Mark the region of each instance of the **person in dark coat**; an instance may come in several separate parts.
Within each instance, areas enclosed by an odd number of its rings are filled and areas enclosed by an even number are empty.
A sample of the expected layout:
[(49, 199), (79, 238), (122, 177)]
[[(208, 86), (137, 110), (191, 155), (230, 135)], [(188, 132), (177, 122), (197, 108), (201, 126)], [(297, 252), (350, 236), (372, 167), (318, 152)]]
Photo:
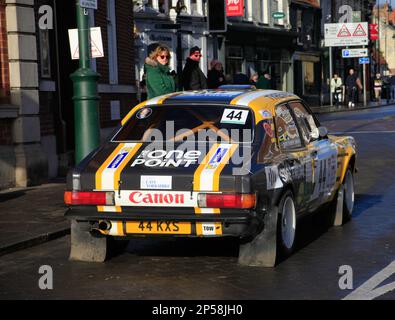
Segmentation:
[(258, 79), (258, 81), (256, 87), (259, 89), (266, 89), (264, 90), (270, 89), (272, 88), (271, 83), (271, 78), (270, 74), (266, 73), (265, 74), (260, 76)]
[(348, 97), (348, 108), (355, 107), (355, 105), (358, 93), (358, 87), (362, 90), (361, 86), (360, 81), (356, 74), (355, 73), (354, 69), (350, 69), (348, 77), (346, 79), (345, 84), (347, 89)]
[(173, 76), (170, 73), (169, 63), (171, 58), (169, 48), (163, 45), (160, 45), (146, 58), (145, 63), (146, 76), (146, 80), (148, 99), (170, 93), (175, 92), (175, 84)]
[(215, 60), (211, 62), (212, 67), (208, 72), (208, 88), (211, 89), (216, 89), (222, 85), (226, 84), (225, 77), (223, 73), (223, 70), (222, 63), (216, 60)]
[(207, 89), (207, 78), (199, 67), (199, 63), (202, 56), (200, 47), (196, 46), (190, 49), (190, 54), (182, 72), (181, 78), (183, 90), (196, 90)]

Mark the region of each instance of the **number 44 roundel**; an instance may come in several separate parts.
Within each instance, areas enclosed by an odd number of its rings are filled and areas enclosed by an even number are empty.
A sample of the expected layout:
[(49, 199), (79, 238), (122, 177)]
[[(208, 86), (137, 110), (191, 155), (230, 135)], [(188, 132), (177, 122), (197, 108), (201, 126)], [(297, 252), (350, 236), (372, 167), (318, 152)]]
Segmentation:
[(249, 112), (248, 110), (232, 109), (225, 109), (221, 120), (221, 123), (240, 124), (245, 124), (248, 116)]

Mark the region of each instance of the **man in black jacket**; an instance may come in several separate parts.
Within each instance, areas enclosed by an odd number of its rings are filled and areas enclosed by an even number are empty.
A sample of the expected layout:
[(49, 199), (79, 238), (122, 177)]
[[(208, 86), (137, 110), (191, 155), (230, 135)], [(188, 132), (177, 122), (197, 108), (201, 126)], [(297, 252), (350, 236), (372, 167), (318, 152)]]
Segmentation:
[(207, 79), (202, 71), (199, 66), (199, 64), (201, 57), (201, 49), (196, 46), (190, 49), (190, 54), (184, 67), (181, 78), (182, 82), (183, 90), (194, 90), (207, 89)]

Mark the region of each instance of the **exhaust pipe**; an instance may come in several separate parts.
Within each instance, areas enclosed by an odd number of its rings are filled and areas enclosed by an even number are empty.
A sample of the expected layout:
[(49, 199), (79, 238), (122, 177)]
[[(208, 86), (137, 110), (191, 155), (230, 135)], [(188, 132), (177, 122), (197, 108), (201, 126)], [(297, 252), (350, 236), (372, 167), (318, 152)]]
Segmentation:
[(111, 229), (112, 225), (110, 221), (101, 221), (99, 224), (99, 230), (102, 231), (109, 231)]

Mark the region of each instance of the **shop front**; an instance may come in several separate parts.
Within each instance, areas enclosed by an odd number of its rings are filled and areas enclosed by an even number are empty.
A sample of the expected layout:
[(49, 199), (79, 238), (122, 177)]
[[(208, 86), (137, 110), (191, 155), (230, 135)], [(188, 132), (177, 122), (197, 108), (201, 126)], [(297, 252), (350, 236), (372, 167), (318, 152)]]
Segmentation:
[(262, 74), (268, 72), (272, 78), (272, 89), (288, 91), (293, 92), (294, 88), (292, 55), (296, 34), (287, 30), (275, 30), (270, 28), (251, 26), (233, 25), (228, 27), (228, 31), (226, 35), (226, 47), (225, 62), (226, 74), (233, 77), (238, 74), (244, 74), (248, 79), (255, 73)]
[(293, 56), (294, 66), (294, 93), (302, 98), (309, 103), (313, 105), (320, 105), (321, 87), (321, 61), (319, 53), (315, 53), (295, 52)]

